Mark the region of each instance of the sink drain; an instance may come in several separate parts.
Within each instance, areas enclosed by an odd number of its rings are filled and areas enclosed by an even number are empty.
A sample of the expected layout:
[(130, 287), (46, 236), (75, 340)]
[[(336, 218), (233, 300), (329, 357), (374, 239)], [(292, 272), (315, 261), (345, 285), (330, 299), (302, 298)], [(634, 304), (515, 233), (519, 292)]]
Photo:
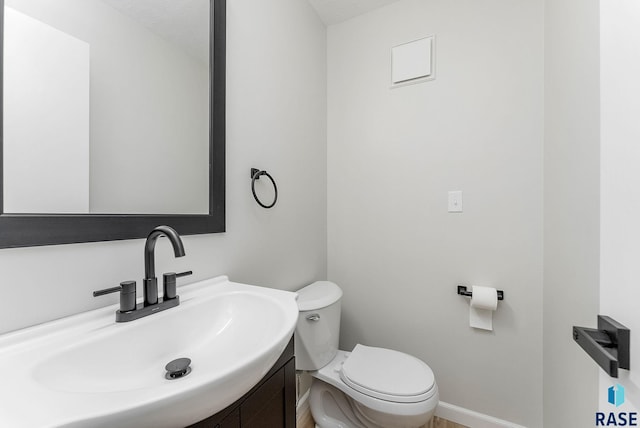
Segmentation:
[(166, 379), (171, 380), (178, 379), (188, 375), (191, 371), (191, 366), (190, 368), (191, 360), (188, 358), (179, 358), (169, 362), (165, 367), (166, 372), (165, 377)]

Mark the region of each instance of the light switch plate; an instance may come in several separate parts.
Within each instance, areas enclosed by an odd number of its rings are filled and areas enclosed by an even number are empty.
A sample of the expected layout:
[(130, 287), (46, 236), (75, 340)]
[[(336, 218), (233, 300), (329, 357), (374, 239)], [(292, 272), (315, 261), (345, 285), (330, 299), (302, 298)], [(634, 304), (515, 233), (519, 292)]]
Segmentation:
[(463, 191), (449, 191), (448, 198), (448, 212), (453, 213), (459, 213), (463, 212), (463, 203), (462, 199)]

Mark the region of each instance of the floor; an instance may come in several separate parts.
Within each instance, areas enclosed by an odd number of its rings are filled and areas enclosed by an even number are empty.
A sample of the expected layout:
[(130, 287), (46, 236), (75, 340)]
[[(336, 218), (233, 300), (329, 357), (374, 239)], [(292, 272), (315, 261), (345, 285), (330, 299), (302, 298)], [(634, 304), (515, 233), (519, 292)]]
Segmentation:
[(423, 427), (424, 428), (467, 428), (467, 427), (447, 420), (436, 417), (434, 417), (428, 424)]
[[(467, 427), (447, 420), (436, 417), (434, 417), (431, 421), (422, 428), (467, 428)], [(315, 426), (314, 422), (312, 418), (309, 410), (304, 412), (298, 417), (297, 424), (297, 428), (314, 428)]]

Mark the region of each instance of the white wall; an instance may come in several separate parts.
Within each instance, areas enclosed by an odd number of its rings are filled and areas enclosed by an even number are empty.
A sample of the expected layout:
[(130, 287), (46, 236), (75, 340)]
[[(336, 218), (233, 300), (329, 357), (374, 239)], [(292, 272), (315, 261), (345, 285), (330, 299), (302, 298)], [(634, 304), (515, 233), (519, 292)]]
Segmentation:
[[(326, 30), (309, 5), (298, 0), (234, 0), (228, 2), (227, 131), (227, 233), (184, 237), (186, 258), (174, 259), (167, 241), (157, 244), (157, 272), (191, 269), (195, 272), (188, 282), (226, 273), (233, 280), (283, 289), (293, 290), (326, 276), (326, 51)], [(92, 298), (91, 290), (117, 285), (122, 280), (137, 279), (140, 294), (143, 273), (143, 240), (125, 241), (0, 250), (0, 271), (2, 275), (0, 307), (0, 333), (117, 302), (117, 296)], [(252, 199), (249, 174), (251, 166), (268, 170), (279, 183), (280, 199), (274, 209), (264, 211)]]
[(598, 308), (599, 252), (599, 19), (598, 0), (546, 0), (545, 6), (545, 87), (544, 210), (544, 427), (594, 427), (597, 405), (597, 366), (590, 358), (572, 339), (572, 326), (595, 326)]
[[(542, 178), (543, 98), (543, 2), (406, 0), (328, 28), (328, 277), (344, 289), (342, 347), (349, 349), (356, 343), (394, 348), (417, 356), (433, 367), (443, 401), (529, 427), (542, 427)], [(436, 36), (436, 80), (390, 90), (390, 47), (432, 34)], [(494, 332), (477, 331), (469, 327), (468, 300), (456, 294), (456, 284), (486, 283), (505, 290), (506, 298), (494, 316)], [(447, 191), (464, 190), (464, 214), (447, 214)]]
[[(640, 124), (637, 117), (640, 112), (640, 58), (637, 53), (640, 42), (640, 6), (637, 1), (622, 0), (613, 2), (604, 1), (600, 3), (601, 105), (601, 256), (600, 313), (612, 317), (631, 329), (631, 371), (619, 370), (619, 379), (610, 378), (604, 371), (600, 370), (600, 411), (640, 411), (640, 378), (638, 370), (640, 366), (640, 317), (638, 313), (638, 302), (640, 298), (640, 193), (637, 186), (640, 182)], [(607, 402), (607, 388), (618, 382), (625, 387), (625, 405), (616, 409)]]

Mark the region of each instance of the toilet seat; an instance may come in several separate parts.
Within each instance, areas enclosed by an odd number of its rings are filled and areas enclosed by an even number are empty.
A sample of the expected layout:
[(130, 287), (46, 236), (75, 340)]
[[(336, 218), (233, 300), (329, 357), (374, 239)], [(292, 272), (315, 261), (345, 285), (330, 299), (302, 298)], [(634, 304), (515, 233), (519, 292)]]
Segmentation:
[(340, 377), (343, 382), (353, 389), (369, 396), (387, 401), (399, 403), (414, 403), (424, 401), (432, 395), (435, 379), (431, 368), (420, 360), (410, 355), (390, 349), (371, 347), (358, 344), (340, 368)]
[[(399, 396), (388, 396), (384, 398), (377, 398), (375, 392), (363, 387), (357, 389), (348, 384), (343, 380), (342, 369), (353, 353), (339, 350), (333, 360), (319, 370), (308, 372), (312, 377), (337, 389), (343, 393), (352, 401), (352, 405), (360, 412), (369, 413), (368, 409), (379, 415), (374, 418), (381, 417), (378, 413), (391, 415), (395, 418), (420, 418), (433, 412), (438, 403), (439, 397), (437, 383), (433, 382), (432, 386), (427, 393), (414, 397), (412, 401), (406, 402), (399, 402)], [(385, 424), (389, 427), (394, 424)], [(423, 425), (424, 422), (415, 426)], [(378, 423), (378, 425), (386, 425)]]

